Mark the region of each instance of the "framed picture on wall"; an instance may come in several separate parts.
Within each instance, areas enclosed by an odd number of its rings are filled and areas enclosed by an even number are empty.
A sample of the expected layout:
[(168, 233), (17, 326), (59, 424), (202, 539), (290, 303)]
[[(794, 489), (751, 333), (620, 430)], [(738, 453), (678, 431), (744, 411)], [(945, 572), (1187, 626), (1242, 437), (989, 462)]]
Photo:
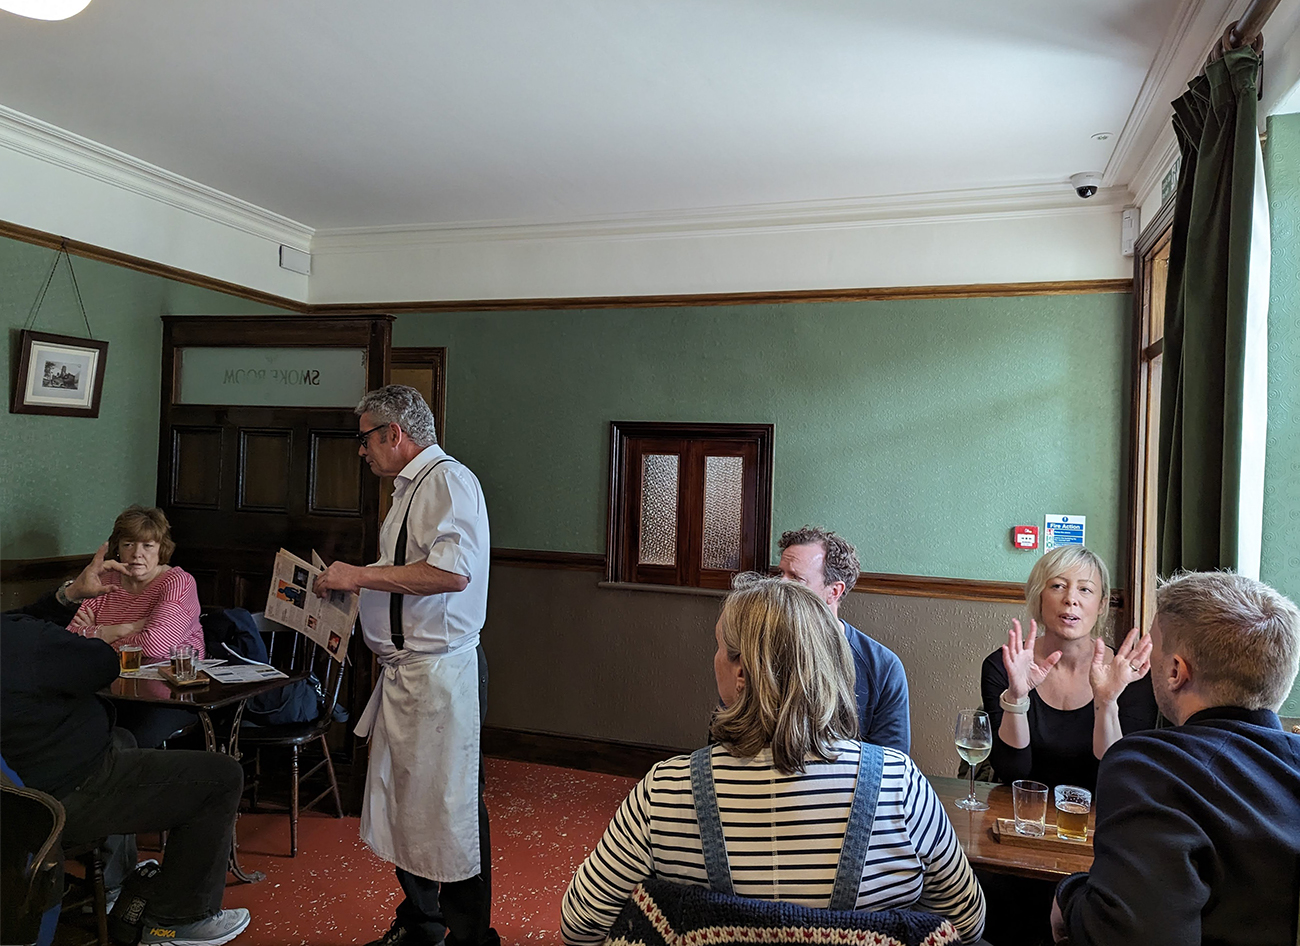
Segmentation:
[(99, 413), (108, 342), (91, 339), (21, 330), (20, 351), (11, 403), (11, 413), (41, 414), (67, 416), (97, 417)]

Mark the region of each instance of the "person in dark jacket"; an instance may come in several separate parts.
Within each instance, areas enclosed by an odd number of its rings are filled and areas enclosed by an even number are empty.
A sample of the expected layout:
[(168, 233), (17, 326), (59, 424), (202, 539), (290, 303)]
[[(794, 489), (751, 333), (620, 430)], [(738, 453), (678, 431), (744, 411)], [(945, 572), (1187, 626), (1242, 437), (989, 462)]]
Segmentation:
[(854, 547), (841, 536), (817, 527), (807, 527), (783, 533), (778, 543), (781, 553), (778, 569), (783, 577), (805, 585), (825, 601), (842, 625), (853, 656), (855, 668), (855, 694), (859, 716), (859, 736), (862, 741), (910, 753), (910, 717), (908, 684), (902, 663), (895, 653), (839, 617), (839, 606), (845, 594), (852, 589), (860, 573), (860, 565)]
[(170, 833), (162, 870), (128, 879), (123, 904), (138, 898), (146, 902), (140, 942), (220, 946), (237, 936), (249, 923), (248, 910), (221, 910), (233, 824), (243, 784), (241, 765), (229, 756), (205, 752), (129, 748), (134, 741), (115, 739), (113, 706), (97, 695), (119, 675), (119, 656), (106, 641), (70, 634), (66, 628), (81, 601), (106, 592), (102, 576), (123, 566), (105, 559), (106, 543), (82, 573), (33, 605), (4, 613), (0, 622), (0, 753), (26, 785), (56, 797), (66, 810), (63, 843), (70, 848), (106, 836), (165, 830)]
[(1300, 888), (1300, 735), (1285, 733), (1276, 714), (1300, 669), (1300, 612), (1291, 601), (1259, 581), (1225, 572), (1183, 574), (1160, 586), (1152, 629), (1151, 675), (1160, 712), (1176, 727), (1125, 735), (1102, 759), (1098, 777), (1095, 858), (1090, 871), (1065, 878), (1058, 888), (1052, 914), (1053, 936), (1076, 946), (1122, 943), (1164, 946), (1199, 942), (1243, 946), (1297, 942), (1297, 899)]

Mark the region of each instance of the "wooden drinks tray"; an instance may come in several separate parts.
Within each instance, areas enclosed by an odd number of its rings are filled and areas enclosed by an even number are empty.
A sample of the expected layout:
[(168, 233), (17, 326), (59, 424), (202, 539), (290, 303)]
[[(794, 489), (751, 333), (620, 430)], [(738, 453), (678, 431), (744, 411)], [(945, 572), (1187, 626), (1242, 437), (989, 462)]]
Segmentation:
[(1049, 822), (1046, 826), (1046, 833), (1041, 837), (1031, 837), (1019, 834), (1015, 830), (1015, 820), (1008, 818), (998, 818), (994, 824), (989, 827), (989, 832), (995, 841), (999, 843), (1036, 848), (1041, 851), (1052, 851), (1063, 853), (1078, 854), (1092, 851), (1092, 828), (1090, 826), (1087, 841), (1070, 841), (1059, 838), (1056, 833), (1055, 824)]
[(188, 680), (180, 680), (173, 675), (168, 667), (159, 667), (158, 671), (165, 681), (176, 687), (189, 687), (205, 685), (211, 682), (209, 677), (201, 669), (196, 673), (194, 677)]

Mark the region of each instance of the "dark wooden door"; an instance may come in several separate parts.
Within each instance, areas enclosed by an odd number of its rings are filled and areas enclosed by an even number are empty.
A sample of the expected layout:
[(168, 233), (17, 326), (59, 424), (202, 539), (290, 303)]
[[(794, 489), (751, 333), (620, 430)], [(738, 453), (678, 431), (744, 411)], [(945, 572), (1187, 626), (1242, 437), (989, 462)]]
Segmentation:
[[(171, 562), (194, 574), (202, 606), (264, 610), (273, 560), (281, 546), (308, 560), (314, 549), (328, 562), (338, 559), (361, 565), (377, 560), (379, 481), (365, 469), (358, 452), (355, 404), (363, 392), (388, 383), (391, 316), (358, 318), (164, 317), (157, 503), (168, 515), (177, 547)], [(328, 406), (291, 406), (296, 396), (287, 381), (302, 382), (301, 374), (288, 373), (284, 390), (269, 390), (267, 400), (284, 399), (290, 405), (195, 403), (195, 392), (181, 382), (187, 353), (194, 349), (239, 350), (228, 359), (239, 365), (246, 354), (249, 364), (268, 350), (302, 350), (289, 360), (306, 367), (335, 348), (355, 357), (353, 373)], [(340, 699), (355, 717), (364, 706), (372, 685), (372, 662), (359, 633), (351, 639), (348, 683)], [(212, 383), (201, 395), (202, 400), (220, 400), (224, 388)], [(354, 757), (363, 747), (340, 734), (346, 754)]]

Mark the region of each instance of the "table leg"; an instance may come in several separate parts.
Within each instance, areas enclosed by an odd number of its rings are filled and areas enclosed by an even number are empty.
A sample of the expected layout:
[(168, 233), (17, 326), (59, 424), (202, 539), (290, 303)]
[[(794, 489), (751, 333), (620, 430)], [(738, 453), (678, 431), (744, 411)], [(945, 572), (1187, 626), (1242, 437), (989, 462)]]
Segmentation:
[[(224, 746), (220, 744), (216, 736), (215, 728), (207, 711), (200, 710), (198, 714), (204, 730), (206, 748), (210, 751), (227, 753), (237, 760), (240, 756), (238, 745), (239, 728), (245, 703), (241, 700), (236, 704), (231, 723), (230, 734)], [(246, 871), (239, 862), (237, 828), (239, 816), (237, 813), (232, 830), (228, 869), (242, 883), (256, 883), (265, 879), (265, 873), (256, 870)]]
[(216, 736), (214, 727), (209, 713), (205, 710), (199, 710), (198, 715), (204, 734), (206, 752), (217, 752), (221, 750)]
[(265, 873), (258, 871), (246, 871), (240, 864), (238, 858), (238, 849), (237, 826), (240, 815), (236, 814), (235, 828), (232, 828), (232, 836), (230, 854), (229, 871), (240, 881), (246, 883), (255, 883), (265, 880)]

